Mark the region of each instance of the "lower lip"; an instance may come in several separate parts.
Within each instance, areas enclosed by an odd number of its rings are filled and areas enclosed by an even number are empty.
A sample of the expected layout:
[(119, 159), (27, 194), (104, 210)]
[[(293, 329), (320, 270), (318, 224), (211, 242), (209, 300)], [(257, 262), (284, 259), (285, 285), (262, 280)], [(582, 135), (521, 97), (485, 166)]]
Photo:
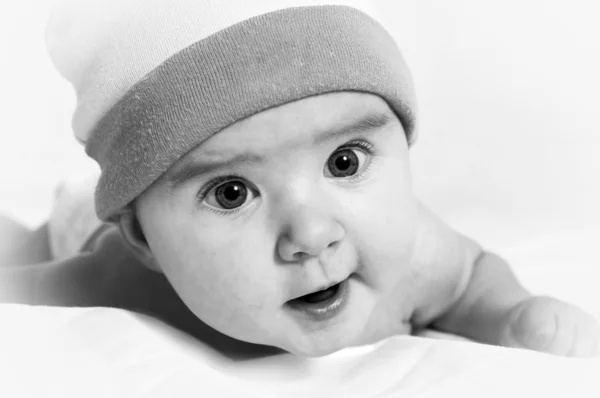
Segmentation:
[(339, 283), (337, 291), (333, 296), (325, 300), (315, 303), (309, 303), (295, 300), (287, 304), (294, 310), (309, 316), (312, 320), (319, 321), (323, 321), (328, 320), (334, 317), (342, 311), (348, 299), (349, 293), (349, 279), (346, 279)]

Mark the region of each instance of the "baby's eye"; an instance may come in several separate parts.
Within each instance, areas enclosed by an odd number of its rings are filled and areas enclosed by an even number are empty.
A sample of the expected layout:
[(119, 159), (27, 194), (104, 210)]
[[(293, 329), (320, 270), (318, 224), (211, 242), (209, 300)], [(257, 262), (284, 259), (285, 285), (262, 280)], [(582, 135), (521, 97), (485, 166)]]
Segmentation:
[(353, 176), (363, 169), (367, 156), (364, 150), (356, 148), (340, 148), (331, 155), (327, 161), (326, 170), (329, 173), (334, 177), (341, 178)]
[(214, 188), (204, 197), (203, 201), (210, 206), (219, 209), (232, 210), (240, 207), (254, 198), (255, 194), (252, 189), (248, 187), (245, 183), (239, 180), (230, 180), (219, 185)]

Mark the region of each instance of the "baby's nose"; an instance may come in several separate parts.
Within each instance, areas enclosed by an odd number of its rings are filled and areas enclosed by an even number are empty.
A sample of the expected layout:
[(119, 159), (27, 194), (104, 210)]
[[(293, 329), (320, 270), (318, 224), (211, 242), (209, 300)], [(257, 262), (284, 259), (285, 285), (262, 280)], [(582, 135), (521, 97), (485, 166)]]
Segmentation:
[(322, 252), (330, 248), (334, 248), (344, 237), (346, 232), (337, 219), (331, 214), (323, 209), (318, 209), (314, 207), (304, 205), (294, 209), (284, 223), (277, 244), (277, 251), (279, 256), (283, 261), (290, 262), (302, 261), (308, 258), (321, 256)]

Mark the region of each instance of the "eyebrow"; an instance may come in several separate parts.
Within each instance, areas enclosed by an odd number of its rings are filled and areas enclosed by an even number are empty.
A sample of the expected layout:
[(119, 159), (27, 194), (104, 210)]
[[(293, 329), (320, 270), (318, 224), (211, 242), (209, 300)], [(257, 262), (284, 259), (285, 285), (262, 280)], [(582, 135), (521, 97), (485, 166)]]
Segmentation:
[(322, 144), (322, 143), (337, 139), (343, 136), (354, 134), (368, 133), (383, 127), (385, 126), (395, 118), (390, 110), (386, 111), (374, 113), (370, 113), (359, 119), (351, 124), (338, 128), (331, 129), (327, 131), (315, 138), (314, 144)]
[[(175, 166), (174, 170), (167, 172), (166, 179), (168, 183), (172, 188), (176, 188), (197, 177), (215, 170), (236, 164), (259, 164), (264, 162), (265, 156), (245, 152), (226, 159), (213, 162), (211, 161), (201, 161), (192, 158), (188, 159), (184, 159), (180, 165)], [(395, 118), (390, 109), (382, 112), (370, 113), (350, 124), (340, 127), (333, 128), (328, 130), (314, 138), (313, 145), (318, 145), (341, 138), (341, 137), (353, 134), (369, 133), (385, 126)]]

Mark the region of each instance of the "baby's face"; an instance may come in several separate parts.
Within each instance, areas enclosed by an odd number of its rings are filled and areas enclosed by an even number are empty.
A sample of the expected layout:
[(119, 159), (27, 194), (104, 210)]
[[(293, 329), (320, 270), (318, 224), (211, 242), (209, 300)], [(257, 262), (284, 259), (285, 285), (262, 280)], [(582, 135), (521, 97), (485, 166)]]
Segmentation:
[(279, 347), (295, 354), (312, 356), (327, 354), (347, 346), (369, 342), (381, 335), (408, 332), (408, 319), (414, 307), (414, 279), (418, 273), (410, 266), (415, 240), (415, 201), (411, 191), (407, 142), (402, 125), (385, 102), (375, 95), (348, 92), (316, 96), (267, 110), (226, 128), (188, 154), (137, 200), (137, 211), (143, 231), (157, 263), (187, 306), (206, 324), (236, 339)]

